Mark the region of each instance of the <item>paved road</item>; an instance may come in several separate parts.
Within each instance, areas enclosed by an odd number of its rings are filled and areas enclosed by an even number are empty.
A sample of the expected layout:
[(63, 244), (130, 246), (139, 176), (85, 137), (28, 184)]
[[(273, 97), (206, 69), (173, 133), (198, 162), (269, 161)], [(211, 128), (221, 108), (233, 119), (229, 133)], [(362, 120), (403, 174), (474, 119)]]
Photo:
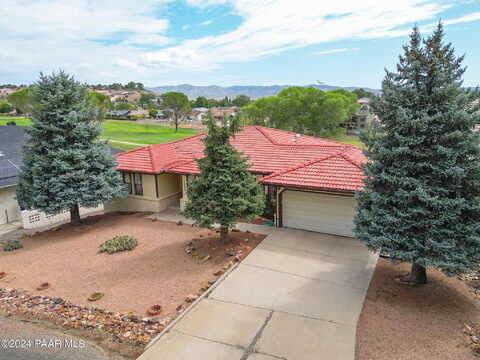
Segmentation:
[(105, 360), (109, 359), (105, 352), (97, 346), (81, 339), (65, 335), (52, 330), (44, 328), (38, 324), (4, 317), (0, 314), (0, 360)]
[(355, 355), (356, 326), (376, 263), (377, 256), (368, 252), (363, 244), (353, 239), (298, 230), (280, 229), (271, 229), (267, 238), (206, 298), (201, 301), (165, 335), (147, 349), (139, 360), (286, 360), (353, 360)]

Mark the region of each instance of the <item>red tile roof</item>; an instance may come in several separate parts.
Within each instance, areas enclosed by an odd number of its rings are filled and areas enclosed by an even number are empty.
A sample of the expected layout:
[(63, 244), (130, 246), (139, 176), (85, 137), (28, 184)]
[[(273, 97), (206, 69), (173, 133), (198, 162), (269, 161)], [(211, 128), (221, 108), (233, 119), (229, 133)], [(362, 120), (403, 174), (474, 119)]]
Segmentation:
[[(246, 126), (231, 139), (232, 146), (247, 156), (251, 165), (250, 170), (255, 173), (272, 174), (261, 179), (261, 183), (317, 189), (326, 189), (346, 191), (354, 191), (363, 188), (363, 177), (362, 165), (366, 160), (361, 149), (355, 146), (281, 130), (256, 126)], [(204, 156), (203, 152), (204, 146), (202, 140), (207, 133), (202, 133), (191, 137), (169, 143), (154, 145), (122, 153), (117, 155), (118, 169), (148, 173), (163, 173), (200, 174), (196, 161)]]

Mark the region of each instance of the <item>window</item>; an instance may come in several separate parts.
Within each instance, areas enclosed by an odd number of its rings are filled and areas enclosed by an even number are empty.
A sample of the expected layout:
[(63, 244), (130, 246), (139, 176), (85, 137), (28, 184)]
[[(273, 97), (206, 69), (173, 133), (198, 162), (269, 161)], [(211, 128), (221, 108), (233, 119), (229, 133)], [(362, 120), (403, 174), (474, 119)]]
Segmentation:
[(123, 182), (126, 184), (128, 184), (129, 191), (129, 195), (130, 194), (134, 193), (132, 191), (131, 177), (131, 174), (127, 172), (123, 172)]
[(135, 195), (143, 195), (142, 177), (142, 175), (135, 172), (134, 177), (135, 191)]

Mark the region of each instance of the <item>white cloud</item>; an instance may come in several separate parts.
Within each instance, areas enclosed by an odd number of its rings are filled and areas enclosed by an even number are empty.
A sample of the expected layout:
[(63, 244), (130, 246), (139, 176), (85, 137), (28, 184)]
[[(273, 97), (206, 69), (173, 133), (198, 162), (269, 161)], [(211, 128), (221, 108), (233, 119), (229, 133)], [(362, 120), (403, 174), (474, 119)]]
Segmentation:
[(449, 25), (468, 22), (479, 20), (480, 20), (480, 12), (475, 12), (477, 13), (472, 13), (468, 15), (458, 18), (454, 19), (446, 20), (444, 22), (445, 25)]
[[(232, 12), (242, 18), (242, 23), (234, 30), (220, 35), (210, 36), (180, 42), (167, 36), (167, 30), (175, 18), (161, 7), (176, 0), (144, 0), (136, 2), (129, 0), (0, 0), (0, 33), (2, 37), (2, 47), (0, 77), (2, 82), (30, 82), (37, 77), (39, 71), (49, 71), (61, 68), (78, 75), (82, 80), (92, 82), (127, 81), (133, 79), (152, 84), (167, 79), (174, 82), (185, 74), (199, 74), (198, 70), (213, 70), (230, 63), (251, 61), (288, 50), (319, 44), (327, 44), (346, 39), (350, 40), (369, 39), (399, 36), (409, 33), (412, 22), (434, 22), (455, 0), (398, 0), (394, 1), (376, 0), (339, 0), (335, 1), (291, 0), (185, 0), (189, 5), (204, 8), (228, 3), (232, 8)], [(443, 19), (446, 25), (480, 20), (480, 12), (453, 19)], [(316, 52), (320, 55), (354, 49), (335, 49)], [(186, 24), (183, 28), (210, 24), (215, 18), (198, 24)]]
[[(226, 63), (250, 61), (272, 54), (316, 44), (328, 43), (341, 40), (366, 39), (401, 36), (409, 32), (412, 23), (436, 18), (452, 4), (430, 0), (398, 0), (394, 2), (379, 0), (342, 0), (318, 3), (310, 0), (267, 0), (263, 1), (251, 0), (230, 0), (237, 14), (244, 18), (244, 22), (235, 30), (219, 36), (208, 36), (200, 39), (188, 40), (176, 46), (146, 54), (141, 58), (147, 65), (162, 68), (214, 69)], [(472, 14), (461, 19), (445, 20), (445, 24), (477, 20), (477, 14)]]
[(212, 24), (213, 22), (212, 20), (209, 20), (205, 21), (199, 24), (201, 26), (206, 26)]
[(337, 53), (351, 51), (355, 51), (359, 49), (357, 48), (339, 48), (335, 49), (325, 50), (315, 52), (314, 54), (316, 55), (320, 55), (331, 54)]

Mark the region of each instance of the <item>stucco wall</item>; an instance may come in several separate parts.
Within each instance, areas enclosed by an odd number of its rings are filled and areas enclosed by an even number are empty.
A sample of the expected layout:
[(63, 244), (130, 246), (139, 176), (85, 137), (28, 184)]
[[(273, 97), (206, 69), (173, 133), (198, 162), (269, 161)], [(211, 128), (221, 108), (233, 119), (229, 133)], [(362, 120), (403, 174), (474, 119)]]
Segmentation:
[[(142, 196), (130, 194), (125, 199), (118, 199), (109, 204), (105, 204), (105, 212), (118, 211), (133, 211), (156, 212), (162, 211), (173, 205), (178, 205), (181, 194), (181, 183), (179, 175), (171, 174), (162, 174), (158, 175), (142, 174), (143, 195)], [(157, 191), (155, 181), (157, 181), (158, 189), (158, 198), (157, 195)]]
[(16, 198), (16, 186), (5, 188), (0, 189), (0, 225), (5, 223), (10, 222), (21, 219), (21, 215), (19, 207)]

